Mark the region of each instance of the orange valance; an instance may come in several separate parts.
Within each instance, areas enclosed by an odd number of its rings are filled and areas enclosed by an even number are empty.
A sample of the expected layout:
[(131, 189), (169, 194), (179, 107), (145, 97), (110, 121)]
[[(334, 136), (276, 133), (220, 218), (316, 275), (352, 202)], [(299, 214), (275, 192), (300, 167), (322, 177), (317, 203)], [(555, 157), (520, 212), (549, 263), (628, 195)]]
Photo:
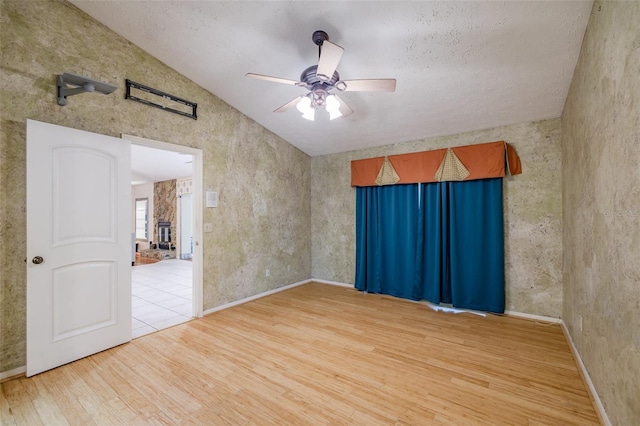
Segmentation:
[[(500, 177), (504, 177), (507, 169), (510, 175), (522, 174), (520, 159), (512, 146), (502, 141), (434, 150), (405, 154), (394, 155), (351, 161), (351, 168), (352, 174), (351, 186), (375, 186), (396, 183), (400, 184), (454, 180), (473, 180)], [(392, 182), (384, 182), (381, 170), (385, 166), (385, 157), (389, 161), (399, 179)]]

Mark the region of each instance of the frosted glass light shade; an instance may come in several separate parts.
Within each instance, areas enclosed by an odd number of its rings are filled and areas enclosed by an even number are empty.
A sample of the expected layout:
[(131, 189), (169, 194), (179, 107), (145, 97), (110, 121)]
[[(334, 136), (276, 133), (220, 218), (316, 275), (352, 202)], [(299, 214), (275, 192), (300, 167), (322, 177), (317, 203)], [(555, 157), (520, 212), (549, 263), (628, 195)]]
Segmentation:
[(314, 121), (315, 110), (311, 106), (311, 99), (305, 95), (298, 103), (296, 107), (299, 111), (303, 113), (302, 117), (310, 121)]
[(331, 95), (327, 97), (326, 102), (326, 110), (329, 112), (330, 116), (330, 120), (337, 118), (342, 116), (342, 113), (340, 111), (340, 102), (332, 95)]

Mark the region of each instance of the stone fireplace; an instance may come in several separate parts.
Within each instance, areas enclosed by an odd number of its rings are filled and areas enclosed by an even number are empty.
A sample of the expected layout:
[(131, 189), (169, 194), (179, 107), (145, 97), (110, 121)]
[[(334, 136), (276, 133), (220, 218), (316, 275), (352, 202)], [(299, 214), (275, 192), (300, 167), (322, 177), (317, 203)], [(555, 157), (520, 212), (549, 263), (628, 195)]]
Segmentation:
[(153, 213), (153, 221), (156, 225), (153, 230), (153, 234), (151, 238), (152, 244), (149, 250), (140, 250), (140, 256), (159, 260), (176, 258), (176, 253), (175, 246), (177, 234), (176, 233), (176, 225), (177, 221), (176, 216), (177, 203), (176, 192), (176, 179), (159, 182), (153, 183), (153, 198), (154, 202)]

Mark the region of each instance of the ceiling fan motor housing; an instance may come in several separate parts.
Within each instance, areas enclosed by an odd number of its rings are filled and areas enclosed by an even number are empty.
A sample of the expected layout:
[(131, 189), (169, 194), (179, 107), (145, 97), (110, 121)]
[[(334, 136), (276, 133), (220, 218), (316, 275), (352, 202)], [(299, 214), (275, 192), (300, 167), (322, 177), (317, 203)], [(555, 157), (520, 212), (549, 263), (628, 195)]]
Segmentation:
[(309, 67), (303, 71), (300, 77), (300, 81), (304, 83), (306, 88), (310, 90), (319, 83), (323, 84), (326, 88), (326, 90), (331, 90), (340, 79), (339, 72), (335, 71), (331, 79), (327, 81), (323, 81), (318, 78), (317, 73), (317, 64)]

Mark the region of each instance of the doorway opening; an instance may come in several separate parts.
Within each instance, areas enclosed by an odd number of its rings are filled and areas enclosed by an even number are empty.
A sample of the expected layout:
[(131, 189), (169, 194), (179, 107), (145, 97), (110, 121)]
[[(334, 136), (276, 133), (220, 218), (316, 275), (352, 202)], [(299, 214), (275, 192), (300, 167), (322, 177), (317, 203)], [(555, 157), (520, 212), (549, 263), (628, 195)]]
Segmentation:
[(122, 137), (131, 141), (132, 200), (133, 224), (135, 239), (131, 285), (132, 309), (132, 339), (202, 316), (202, 253), (199, 244), (202, 226), (202, 206), (198, 201), (202, 199), (202, 150), (126, 135)]

